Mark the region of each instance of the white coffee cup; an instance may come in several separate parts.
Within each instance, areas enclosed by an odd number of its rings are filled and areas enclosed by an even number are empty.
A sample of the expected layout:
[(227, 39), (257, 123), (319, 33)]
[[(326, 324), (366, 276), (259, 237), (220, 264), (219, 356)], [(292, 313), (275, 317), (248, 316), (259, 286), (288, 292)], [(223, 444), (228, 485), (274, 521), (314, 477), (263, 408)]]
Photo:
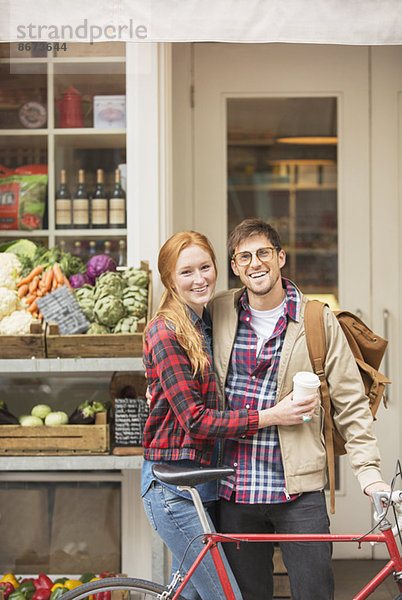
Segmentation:
[(318, 376), (314, 373), (310, 372), (300, 371), (295, 374), (293, 378), (293, 396), (294, 400), (298, 400), (303, 398), (314, 393), (318, 389), (320, 385), (320, 381)]

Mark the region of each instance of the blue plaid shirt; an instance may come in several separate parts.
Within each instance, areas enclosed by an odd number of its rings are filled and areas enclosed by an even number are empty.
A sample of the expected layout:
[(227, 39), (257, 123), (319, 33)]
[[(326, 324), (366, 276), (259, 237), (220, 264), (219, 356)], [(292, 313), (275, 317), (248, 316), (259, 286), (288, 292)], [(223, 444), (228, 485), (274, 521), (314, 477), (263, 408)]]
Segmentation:
[[(286, 291), (286, 295), (283, 314), (279, 318), (273, 332), (264, 345), (258, 357), (256, 352), (257, 344), (257, 336), (251, 325), (251, 314), (246, 290), (239, 300), (240, 309), (237, 333), (232, 353), (225, 390), (228, 407), (233, 410), (244, 408), (260, 410), (274, 406), (277, 387), (277, 376), (281, 352), (285, 336), (288, 318), (298, 321), (300, 313), (300, 297), (294, 285), (283, 278), (282, 283)], [(277, 426), (272, 426), (267, 428), (259, 429), (253, 437), (226, 440), (224, 444), (222, 464), (236, 467), (236, 474), (220, 483), (219, 495), (228, 500), (234, 491), (236, 502), (249, 504), (264, 503), (280, 503), (293, 499), (286, 491)]]

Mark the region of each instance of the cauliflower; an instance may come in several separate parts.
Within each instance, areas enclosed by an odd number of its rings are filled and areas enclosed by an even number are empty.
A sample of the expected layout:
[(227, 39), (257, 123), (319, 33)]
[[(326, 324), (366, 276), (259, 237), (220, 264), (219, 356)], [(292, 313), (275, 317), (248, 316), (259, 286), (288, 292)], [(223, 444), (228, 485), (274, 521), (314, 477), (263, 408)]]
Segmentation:
[(17, 292), (16, 292), (5, 287), (0, 287), (0, 319), (6, 317), (15, 311), (21, 309), (21, 303), (19, 298)]
[(33, 318), (30, 313), (24, 310), (16, 310), (9, 315), (3, 318), (0, 322), (0, 334), (5, 335), (22, 335), (30, 333), (30, 325), (33, 320)]
[(4, 287), (12, 290), (17, 288), (17, 281), (20, 275), (22, 270), (22, 266), (19, 260), (15, 254), (11, 253), (0, 252), (0, 287)]

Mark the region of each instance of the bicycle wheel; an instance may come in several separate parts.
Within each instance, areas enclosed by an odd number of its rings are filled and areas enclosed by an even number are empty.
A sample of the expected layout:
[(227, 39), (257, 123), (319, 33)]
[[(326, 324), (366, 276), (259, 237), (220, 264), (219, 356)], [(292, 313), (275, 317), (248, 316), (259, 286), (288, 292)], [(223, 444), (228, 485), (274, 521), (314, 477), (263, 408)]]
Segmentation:
[[(168, 588), (159, 584), (145, 580), (128, 577), (110, 577), (87, 583), (80, 585), (73, 589), (63, 594), (63, 600), (82, 600), (87, 598), (91, 595), (109, 591), (114, 592), (119, 591), (123, 593), (122, 600), (147, 600), (151, 598), (159, 598), (168, 599), (172, 597), (167, 595)], [(178, 600), (185, 600), (181, 595)]]

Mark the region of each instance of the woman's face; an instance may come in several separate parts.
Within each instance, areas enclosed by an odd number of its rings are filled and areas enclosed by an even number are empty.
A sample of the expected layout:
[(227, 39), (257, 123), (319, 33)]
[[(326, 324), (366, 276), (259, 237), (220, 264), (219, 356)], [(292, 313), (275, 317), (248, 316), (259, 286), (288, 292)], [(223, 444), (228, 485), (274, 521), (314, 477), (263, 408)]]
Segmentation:
[(196, 245), (191, 245), (180, 252), (176, 265), (173, 281), (176, 291), (185, 304), (191, 307), (198, 316), (202, 316), (203, 308), (205, 304), (209, 301), (215, 289), (216, 279), (216, 273), (211, 256), (202, 248)]

